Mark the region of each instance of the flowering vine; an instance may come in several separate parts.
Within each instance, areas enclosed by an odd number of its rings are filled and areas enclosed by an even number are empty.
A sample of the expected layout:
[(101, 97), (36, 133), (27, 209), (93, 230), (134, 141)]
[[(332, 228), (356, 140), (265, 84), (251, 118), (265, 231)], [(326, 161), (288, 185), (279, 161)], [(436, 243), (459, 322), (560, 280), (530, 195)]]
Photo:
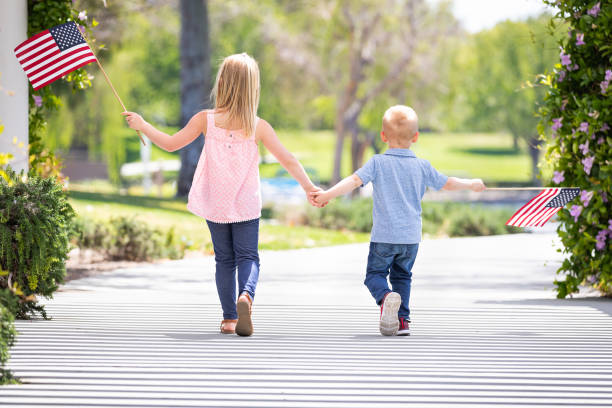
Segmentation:
[(558, 272), (563, 277), (555, 280), (559, 298), (578, 292), (580, 285), (592, 286), (607, 294), (612, 294), (612, 223), (608, 199), (610, 192), (612, 176), (612, 140), (609, 123), (612, 119), (612, 99), (609, 94), (609, 86), (612, 79), (612, 0), (565, 0), (561, 1), (543, 0), (547, 4), (557, 7), (558, 12), (551, 22), (552, 28), (562, 23), (568, 26), (568, 36), (560, 41), (559, 62), (552, 73), (545, 76), (542, 82), (548, 89), (544, 105), (540, 108), (541, 121), (539, 129), (544, 138), (549, 134), (546, 158), (553, 170), (551, 185), (563, 187), (581, 187), (580, 199), (569, 204), (569, 211), (559, 211), (559, 225), (557, 232), (563, 244), (564, 260)]

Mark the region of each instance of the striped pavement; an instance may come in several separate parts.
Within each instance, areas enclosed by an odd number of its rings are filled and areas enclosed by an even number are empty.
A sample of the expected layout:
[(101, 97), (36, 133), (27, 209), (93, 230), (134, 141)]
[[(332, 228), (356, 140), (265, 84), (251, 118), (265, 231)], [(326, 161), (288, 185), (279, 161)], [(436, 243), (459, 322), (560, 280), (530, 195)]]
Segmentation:
[[(0, 387), (0, 405), (20, 407), (443, 407), (475, 406), (594, 407), (612, 406), (612, 322), (610, 302), (594, 299), (562, 301), (553, 299), (552, 282), (560, 258), (552, 246), (553, 237), (547, 233), (498, 237), (425, 241), (415, 268), (411, 337), (381, 337), (377, 330), (378, 311), (361, 284), (367, 245), (262, 253), (262, 276), (254, 307), (255, 334), (249, 338), (217, 334), (220, 314), (214, 290), (211, 258), (186, 260), (109, 273), (68, 283), (46, 307), (53, 320), (17, 321), (20, 334), (9, 366), (24, 384)], [(523, 257), (510, 256), (514, 251), (523, 253)]]

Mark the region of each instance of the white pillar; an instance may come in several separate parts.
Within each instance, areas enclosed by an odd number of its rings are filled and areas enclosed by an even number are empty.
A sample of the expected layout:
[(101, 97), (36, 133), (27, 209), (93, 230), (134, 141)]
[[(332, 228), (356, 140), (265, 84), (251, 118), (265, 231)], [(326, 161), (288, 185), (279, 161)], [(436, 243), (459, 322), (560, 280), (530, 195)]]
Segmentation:
[(18, 63), (13, 51), (16, 46), (27, 39), (27, 0), (15, 0), (7, 1), (1, 0), (0, 5), (0, 122), (4, 127), (4, 131), (0, 135), (0, 153), (10, 153), (15, 157), (9, 164), (18, 171), (28, 169), (28, 83), (25, 74)]

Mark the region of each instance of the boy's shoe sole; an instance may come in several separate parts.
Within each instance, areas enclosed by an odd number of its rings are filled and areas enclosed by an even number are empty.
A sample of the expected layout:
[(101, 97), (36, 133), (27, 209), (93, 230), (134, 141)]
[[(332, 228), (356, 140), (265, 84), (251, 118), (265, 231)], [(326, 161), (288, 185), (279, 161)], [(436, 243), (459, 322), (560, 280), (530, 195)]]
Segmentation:
[(387, 336), (394, 336), (397, 334), (399, 327), (398, 311), (401, 303), (401, 298), (399, 294), (394, 292), (391, 292), (384, 298), (379, 328), (382, 335)]
[(235, 329), (235, 333), (240, 336), (248, 336), (252, 335), (253, 331), (253, 325), (251, 317), (251, 306), (247, 300), (242, 298), (238, 300), (237, 305), (238, 321)]
[(406, 330), (398, 330), (398, 333), (397, 331), (396, 336), (410, 336), (410, 333), (408, 329), (404, 329)]

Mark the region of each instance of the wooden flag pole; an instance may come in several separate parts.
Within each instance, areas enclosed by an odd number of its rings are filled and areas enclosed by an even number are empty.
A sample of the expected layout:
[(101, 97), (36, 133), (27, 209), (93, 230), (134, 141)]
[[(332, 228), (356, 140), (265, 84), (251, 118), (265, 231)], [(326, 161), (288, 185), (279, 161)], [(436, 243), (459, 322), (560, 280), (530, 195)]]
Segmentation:
[[(527, 190), (542, 190), (546, 188), (554, 188), (552, 187), (514, 187), (494, 188), (488, 188), (488, 187), (483, 191), (498, 191)], [(578, 188), (576, 187), (555, 187), (558, 188)]]
[[(121, 99), (118, 94), (111, 82), (110, 79), (104, 70), (102, 66), (97, 57), (96, 56), (96, 61), (106, 80), (123, 109), (124, 111), (128, 111), (127, 110)], [(142, 136), (140, 131), (136, 130), (138, 131), (136, 131), (143, 145), (147, 145), (146, 144)]]
[[(79, 30), (84, 39), (88, 45), (91, 51), (95, 58), (97, 63), (107, 82), (111, 88), (115, 96), (119, 102), (125, 112), (127, 110), (121, 99), (118, 94), (113, 85), (110, 79), (106, 73), (94, 52), (92, 47), (83, 31)], [(147, 145), (146, 144), (141, 134), (141, 132), (137, 130), (137, 133), (143, 145)]]
[[(106, 80), (123, 109), (124, 111), (128, 111), (127, 110), (121, 99), (118, 94), (111, 82), (110, 79), (104, 70), (96, 55), (96, 61)], [(136, 130), (138, 131), (136, 131), (143, 145), (147, 145), (146, 144), (142, 136), (140, 131)]]

